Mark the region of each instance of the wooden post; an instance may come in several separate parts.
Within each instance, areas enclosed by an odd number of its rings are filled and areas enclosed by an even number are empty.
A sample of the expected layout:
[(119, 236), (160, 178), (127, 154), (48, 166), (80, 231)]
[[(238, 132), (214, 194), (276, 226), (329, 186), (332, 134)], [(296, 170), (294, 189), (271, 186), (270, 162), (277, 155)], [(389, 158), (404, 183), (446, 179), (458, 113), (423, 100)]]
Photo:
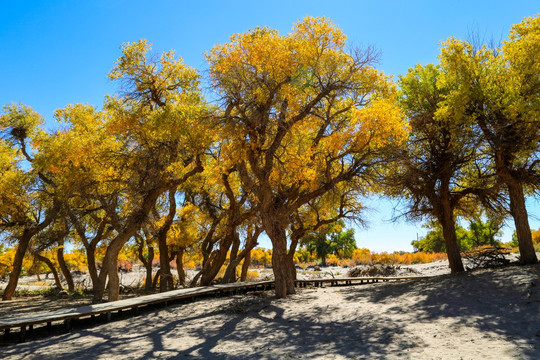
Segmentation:
[(64, 329), (66, 332), (70, 332), (71, 330), (71, 319), (65, 319), (64, 322)]
[(20, 338), (20, 342), (25, 342), (26, 334), (26, 326), (22, 325), (24, 326), (21, 326)]

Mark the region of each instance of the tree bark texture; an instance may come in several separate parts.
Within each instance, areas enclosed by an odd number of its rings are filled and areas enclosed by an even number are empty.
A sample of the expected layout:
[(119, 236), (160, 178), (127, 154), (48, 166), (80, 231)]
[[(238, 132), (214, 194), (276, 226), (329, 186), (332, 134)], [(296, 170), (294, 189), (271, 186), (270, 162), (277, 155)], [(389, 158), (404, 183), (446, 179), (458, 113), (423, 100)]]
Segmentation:
[(30, 240), (34, 234), (31, 230), (25, 229), (21, 237), (20, 236), (14, 258), (13, 268), (10, 274), (8, 283), (5, 288), (2, 296), (2, 300), (11, 300), (17, 286), (18, 282), (22, 269), (22, 263), (30, 242)]
[(443, 229), (443, 235), (445, 242), (448, 259), (450, 268), (452, 273), (460, 272), (464, 272), (464, 267), (462, 261), (456, 235), (454, 215), (453, 214), (453, 210), (450, 205), (449, 201), (442, 201), (442, 212), (439, 219)]
[(64, 258), (64, 247), (62, 243), (61, 245), (57, 250), (57, 258), (60, 268), (65, 279), (68, 287), (68, 291), (73, 292), (75, 289), (73, 278)]
[(284, 298), (288, 295), (296, 293), (293, 276), (291, 270), (287, 253), (287, 241), (285, 228), (281, 226), (279, 221), (271, 217), (262, 217), (264, 228), (271, 241), (273, 246), (272, 259), (272, 264), (275, 282), (275, 293), (277, 298)]
[(520, 254), (520, 264), (536, 264), (538, 261), (532, 240), (532, 236), (528, 219), (528, 215), (526, 207), (524, 193), (521, 184), (516, 182), (514, 183), (507, 183), (510, 200), (510, 212), (513, 217), (517, 235)]
[(177, 270), (179, 281), (179, 285), (181, 286), (185, 286), (186, 275), (183, 266), (183, 257), (185, 249), (183, 248), (179, 248), (176, 252), (176, 262)]

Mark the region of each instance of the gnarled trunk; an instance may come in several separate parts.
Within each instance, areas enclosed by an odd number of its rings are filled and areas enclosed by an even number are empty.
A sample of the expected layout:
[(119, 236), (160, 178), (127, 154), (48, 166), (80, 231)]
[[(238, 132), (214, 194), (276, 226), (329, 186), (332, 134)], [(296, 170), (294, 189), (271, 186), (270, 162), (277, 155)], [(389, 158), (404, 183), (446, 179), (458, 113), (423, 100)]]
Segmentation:
[(285, 228), (281, 224), (280, 222), (270, 217), (263, 217), (263, 226), (273, 245), (272, 260), (272, 264), (275, 281), (275, 293), (277, 298), (284, 298), (288, 295), (297, 293), (294, 286), (294, 281), (287, 252), (287, 241)]
[(18, 282), (22, 269), (22, 263), (30, 242), (30, 240), (34, 234), (34, 233), (27, 229), (25, 229), (21, 237), (20, 236), (14, 258), (13, 268), (10, 274), (8, 283), (5, 288), (2, 296), (2, 300), (11, 300), (17, 286)]
[(57, 258), (60, 268), (65, 279), (68, 287), (68, 291), (73, 292), (74, 290), (74, 283), (73, 278), (64, 258), (64, 247), (62, 243), (61, 245), (57, 250)]
[(143, 262), (146, 272), (145, 286), (145, 290), (150, 290), (152, 287), (152, 265), (154, 257), (154, 248), (150, 246), (148, 246), (148, 255), (146, 261), (147, 262)]
[(176, 262), (177, 270), (179, 281), (179, 285), (181, 286), (185, 286), (186, 275), (183, 266), (183, 256), (185, 249), (183, 248), (179, 248), (176, 252)]
[(289, 247), (288, 255), (288, 259), (290, 270), (294, 281), (295, 280), (297, 279), (296, 267), (294, 263), (294, 257), (299, 240), (299, 237), (295, 236), (291, 238), (291, 243)]
[(443, 235), (445, 242), (449, 265), (452, 273), (463, 272), (464, 268), (461, 258), (460, 251), (457, 240), (453, 211), (448, 200), (442, 200), (441, 208), (441, 213), (439, 217), (439, 220), (443, 229)]
[(513, 217), (517, 235), (520, 254), (520, 264), (534, 264), (538, 262), (533, 243), (530, 228), (523, 190), (521, 184), (514, 182), (507, 183), (509, 192), (510, 202), (510, 212)]
[(215, 279), (221, 268), (225, 262), (227, 257), (227, 253), (233, 242), (232, 237), (235, 236), (230, 234), (220, 241), (219, 248), (217, 251), (213, 252), (206, 264), (201, 271), (201, 275), (200, 286), (208, 286)]
[[(135, 238), (138, 245), (137, 254), (138, 258), (141, 262), (145, 268), (146, 272), (145, 285), (145, 290), (150, 290), (152, 287), (152, 265), (154, 257), (154, 248), (148, 244), (146, 240), (140, 235), (136, 234)], [(147, 247), (147, 257), (144, 256), (144, 250), (145, 244)]]
[(244, 261), (242, 265), (240, 279), (241, 282), (245, 282), (247, 280), (247, 276), (250, 264), (251, 264), (251, 250), (249, 250), (248, 252), (247, 250), (245, 257), (244, 256)]
[(55, 281), (55, 285), (58, 290), (62, 290), (63, 288), (59, 275), (54, 265), (51, 260), (46, 257), (43, 256), (38, 253), (33, 253), (34, 257), (38, 260), (46, 264), (49, 268), (51, 272), (53, 275)]
[(173, 289), (174, 285), (173, 277), (171, 271), (169, 261), (170, 263), (167, 241), (167, 234), (171, 227), (176, 213), (176, 198), (175, 200), (176, 189), (170, 189), (168, 198), (169, 200), (169, 211), (164, 221), (164, 223), (159, 230), (157, 236), (158, 244), (160, 255), (160, 267), (161, 271), (160, 278), (160, 292), (168, 291)]
[(88, 270), (91, 280), (94, 300), (101, 299), (101, 296), (98, 295), (100, 289), (105, 287), (105, 282), (101, 283), (96, 264), (95, 252), (95, 248), (92, 246), (87, 246), (86, 249), (87, 260), (88, 266)]
[(32, 237), (45, 228), (55, 219), (60, 208), (59, 204), (55, 201), (52, 208), (42, 222), (36, 226), (29, 227), (24, 229), (22, 235), (20, 236), (14, 258), (13, 268), (9, 278), (8, 284), (7, 284), (2, 296), (2, 300), (11, 300), (17, 286), (22, 268), (22, 263)]
[(160, 274), (159, 279), (160, 287), (159, 291), (162, 292), (168, 291), (173, 289), (173, 277), (170, 268), (169, 260), (168, 247), (166, 243), (166, 232), (165, 235), (158, 238), (159, 249), (160, 269)]

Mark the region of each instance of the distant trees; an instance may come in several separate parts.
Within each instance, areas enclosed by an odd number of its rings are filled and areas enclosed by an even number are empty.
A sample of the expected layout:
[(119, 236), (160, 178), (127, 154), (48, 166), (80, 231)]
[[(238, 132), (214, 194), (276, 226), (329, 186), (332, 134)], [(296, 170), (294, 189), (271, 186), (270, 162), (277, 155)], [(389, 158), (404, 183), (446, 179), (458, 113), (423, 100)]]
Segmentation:
[(300, 239), (300, 245), (304, 247), (311, 252), (315, 252), (320, 259), (322, 266), (326, 266), (326, 257), (331, 254), (333, 254), (343, 258), (350, 258), (357, 247), (354, 235), (354, 229), (343, 230), (345, 224), (342, 220), (335, 223), (327, 225), (319, 229), (320, 230), (310, 232)]
[[(467, 230), (457, 223), (455, 230), (458, 248), (460, 252), (470, 250), (480, 246), (501, 246), (502, 244), (500, 239), (502, 226), (502, 221), (497, 219), (488, 219), (484, 220), (480, 218), (470, 220)], [(411, 243), (416, 251), (433, 252), (446, 252), (445, 240), (443, 235), (442, 228), (438, 222), (430, 221), (425, 227), (431, 230), (422, 238), (412, 241)]]

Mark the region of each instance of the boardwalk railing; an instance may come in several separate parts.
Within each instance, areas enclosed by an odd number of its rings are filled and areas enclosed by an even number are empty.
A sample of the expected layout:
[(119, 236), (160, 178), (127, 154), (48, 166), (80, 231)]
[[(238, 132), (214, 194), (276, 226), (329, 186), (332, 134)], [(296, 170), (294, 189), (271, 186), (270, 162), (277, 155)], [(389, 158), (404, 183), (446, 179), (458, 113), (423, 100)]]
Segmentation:
[[(275, 281), (261, 281), (259, 282), (248, 282), (216, 285), (203, 287), (181, 289), (155, 294), (126, 299), (113, 302), (89, 305), (71, 309), (64, 309), (56, 311), (38, 313), (26, 316), (14, 318), (0, 319), (0, 330), (4, 330), (4, 340), (9, 338), (11, 329), (20, 327), (19, 341), (24, 341), (27, 331), (33, 330), (34, 325), (45, 324), (50, 328), (53, 322), (63, 322), (67, 332), (71, 327), (71, 320), (105, 315), (110, 322), (112, 312), (120, 313), (125, 310), (129, 310), (134, 314), (138, 314), (139, 308), (155, 304), (162, 304), (166, 306), (170, 303), (203, 296), (222, 293), (232, 293), (272, 289)], [(397, 277), (391, 278), (374, 277), (370, 278), (346, 278), (324, 279), (296, 280), (294, 284), (298, 287), (314, 286), (318, 287), (327, 284), (331, 286), (364, 284), (380, 282), (421, 279), (426, 277)]]

